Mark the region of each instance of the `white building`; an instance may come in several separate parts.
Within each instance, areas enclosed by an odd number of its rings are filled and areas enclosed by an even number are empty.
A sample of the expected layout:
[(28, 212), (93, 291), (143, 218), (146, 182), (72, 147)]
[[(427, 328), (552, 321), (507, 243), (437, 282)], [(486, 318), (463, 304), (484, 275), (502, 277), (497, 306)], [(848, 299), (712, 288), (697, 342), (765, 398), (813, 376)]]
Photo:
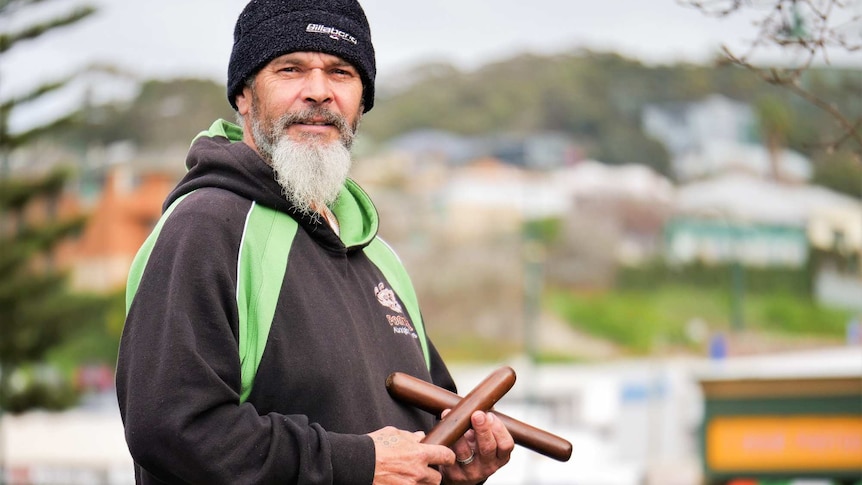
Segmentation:
[[(642, 123), (645, 132), (663, 143), (672, 156), (671, 164), (677, 180), (691, 180), (729, 171), (740, 171), (768, 177), (773, 171), (773, 162), (767, 149), (757, 142), (757, 120), (751, 106), (720, 95), (712, 95), (700, 102), (651, 105), (645, 107), (642, 116)], [(812, 173), (811, 163), (806, 157), (792, 150), (784, 149), (777, 156), (778, 169), (783, 179), (800, 181), (809, 180)]]
[(678, 189), (674, 206), (674, 217), (666, 231), (666, 257), (671, 261), (680, 262), (703, 261), (708, 263), (735, 261), (757, 266), (781, 265), (798, 267), (806, 262), (810, 244), (815, 242), (828, 246), (839, 230), (842, 235), (842, 243), (850, 245), (856, 251), (862, 250), (862, 203), (854, 198), (818, 186), (781, 184), (744, 174), (730, 174), (708, 180), (687, 184)]
[(642, 116), (642, 122), (645, 132), (663, 143), (674, 157), (684, 153), (699, 151), (707, 144), (713, 142), (738, 144), (751, 142), (756, 125), (755, 115), (750, 106), (721, 95), (712, 95), (699, 102), (684, 103), (680, 102), (645, 106)]

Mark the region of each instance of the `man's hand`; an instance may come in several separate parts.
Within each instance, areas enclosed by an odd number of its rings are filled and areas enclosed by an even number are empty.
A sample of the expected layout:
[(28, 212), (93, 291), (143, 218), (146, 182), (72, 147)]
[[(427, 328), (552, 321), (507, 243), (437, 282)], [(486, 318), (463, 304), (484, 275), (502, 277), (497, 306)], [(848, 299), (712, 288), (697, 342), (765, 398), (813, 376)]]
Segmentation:
[(448, 485), (476, 484), (486, 479), (509, 461), (511, 453), (515, 445), (514, 439), (501, 421), (493, 413), (477, 411), (471, 415), (472, 428), (452, 446), (456, 456), (456, 462), (441, 468), (444, 483)]
[(368, 434), (374, 440), (375, 450), (375, 468), (373, 485), (437, 485), (441, 483), (442, 476), (440, 472), (431, 465), (440, 466), (453, 465), (455, 461), (455, 453), (446, 446), (423, 444), (419, 441), (426, 435), (421, 431), (413, 433), (389, 426)]

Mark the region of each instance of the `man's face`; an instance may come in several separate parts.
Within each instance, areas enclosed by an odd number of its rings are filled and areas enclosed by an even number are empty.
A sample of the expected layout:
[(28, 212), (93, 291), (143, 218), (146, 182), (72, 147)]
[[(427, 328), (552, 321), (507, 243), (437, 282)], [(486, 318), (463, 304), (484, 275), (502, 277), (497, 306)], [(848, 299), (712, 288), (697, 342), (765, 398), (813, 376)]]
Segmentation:
[(351, 165), (350, 147), (362, 112), (362, 81), (356, 69), (336, 56), (318, 53), (301, 52), (288, 54), (275, 59), (258, 72), (251, 86), (246, 86), (235, 101), (243, 124), (243, 141), (258, 152), (273, 168), (276, 180), (295, 209), (304, 214), (314, 216), (325, 206), (330, 206), (338, 197)]
[[(336, 56), (314, 52), (295, 52), (280, 56), (262, 68), (256, 75), (253, 87), (245, 87), (236, 99), (237, 109), (244, 119), (244, 141), (260, 152), (266, 142), (254, 139), (252, 124), (256, 122), (261, 131), (274, 136), (284, 134), (295, 143), (329, 143), (338, 141), (349, 147), (362, 112), (361, 104), (363, 89), (361, 78), (357, 70), (350, 64)], [(272, 144), (277, 140), (266, 140)]]

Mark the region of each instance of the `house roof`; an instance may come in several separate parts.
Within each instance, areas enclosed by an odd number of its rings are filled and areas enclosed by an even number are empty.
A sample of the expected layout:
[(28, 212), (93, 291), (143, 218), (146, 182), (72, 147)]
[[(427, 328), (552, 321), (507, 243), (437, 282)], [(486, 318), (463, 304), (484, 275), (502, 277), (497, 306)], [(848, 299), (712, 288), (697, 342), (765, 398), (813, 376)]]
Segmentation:
[[(737, 170), (746, 171), (763, 176), (769, 175), (772, 171), (769, 151), (763, 145), (714, 141), (703, 145), (700, 150), (684, 154), (675, 158), (672, 162), (678, 177), (689, 180), (709, 174), (730, 170)], [(783, 149), (780, 153), (780, 168), (783, 176), (796, 180), (807, 180), (811, 178), (813, 171), (810, 160), (798, 152), (788, 149)]]
[(782, 184), (749, 175), (736, 173), (687, 184), (678, 188), (675, 206), (678, 213), (714, 217), (733, 221), (766, 223), (804, 227), (814, 214), (836, 209), (847, 210), (862, 213), (862, 202), (849, 196), (835, 192), (821, 186)]
[(611, 165), (591, 160), (584, 160), (558, 171), (553, 180), (569, 193), (578, 196), (597, 196), (649, 200), (658, 200), (664, 202), (668, 202), (673, 198), (674, 188), (670, 180), (644, 165), (637, 164)]

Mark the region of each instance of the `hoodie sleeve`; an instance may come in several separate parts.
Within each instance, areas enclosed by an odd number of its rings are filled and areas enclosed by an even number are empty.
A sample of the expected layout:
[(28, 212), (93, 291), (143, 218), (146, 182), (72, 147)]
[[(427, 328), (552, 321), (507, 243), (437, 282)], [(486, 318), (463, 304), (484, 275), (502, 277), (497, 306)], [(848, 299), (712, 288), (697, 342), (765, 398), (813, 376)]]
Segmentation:
[(261, 416), (251, 404), (240, 404), (240, 365), (237, 344), (236, 265), (244, 219), (250, 203), (225, 191), (215, 190), (203, 197), (200, 190), (180, 202), (161, 227), (145, 265), (129, 309), (119, 351), (117, 374), (117, 394), (132, 459), (149, 475), (164, 482), (211, 483), (370, 483), (374, 467), (373, 441), (367, 436), (330, 433), (301, 416), (289, 416), (273, 413)]

